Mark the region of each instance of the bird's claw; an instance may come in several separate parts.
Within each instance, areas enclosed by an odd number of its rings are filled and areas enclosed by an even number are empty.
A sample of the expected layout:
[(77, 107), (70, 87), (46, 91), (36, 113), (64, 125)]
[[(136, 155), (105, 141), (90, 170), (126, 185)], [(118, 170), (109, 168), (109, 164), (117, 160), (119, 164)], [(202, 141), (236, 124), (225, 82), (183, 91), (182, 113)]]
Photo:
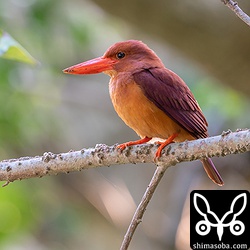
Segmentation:
[(178, 136), (177, 132), (176, 134), (171, 135), (167, 140), (163, 142), (158, 141), (155, 143), (159, 145), (159, 146), (157, 150), (155, 155), (154, 160), (155, 161), (159, 160), (160, 156), (161, 158), (162, 151), (166, 146), (174, 142), (174, 140), (173, 142), (174, 138)]
[(118, 145), (117, 148), (118, 149), (122, 151), (127, 147), (130, 146), (142, 144), (147, 142), (151, 140), (153, 138), (144, 137), (146, 138), (143, 138), (139, 140), (135, 141), (131, 141), (124, 143)]
[(128, 145), (129, 147), (128, 143), (122, 143), (124, 144), (120, 144), (115, 148), (121, 151), (123, 151)]
[(156, 143), (160, 145), (155, 154), (154, 161), (155, 162), (157, 162), (161, 156), (162, 150), (164, 147), (161, 147), (162, 143), (158, 142)]

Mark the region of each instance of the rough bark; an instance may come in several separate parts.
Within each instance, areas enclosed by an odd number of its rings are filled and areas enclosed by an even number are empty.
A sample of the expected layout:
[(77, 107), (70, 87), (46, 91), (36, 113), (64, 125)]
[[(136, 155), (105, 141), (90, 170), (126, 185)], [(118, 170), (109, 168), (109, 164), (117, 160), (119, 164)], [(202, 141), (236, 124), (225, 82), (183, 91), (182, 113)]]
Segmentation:
[[(17, 159), (4, 160), (0, 162), (0, 181), (12, 182), (16, 180), (26, 179), (36, 177), (42, 177), (48, 175), (56, 175), (60, 173), (68, 173), (74, 171), (79, 171), (84, 169), (130, 163), (154, 163), (154, 157), (157, 149), (157, 145), (151, 144), (145, 144), (127, 148), (121, 152), (116, 149), (116, 145), (110, 147), (103, 144), (97, 144), (95, 148), (84, 149), (77, 151), (72, 151), (65, 153), (56, 154), (49, 152), (45, 152), (43, 156), (29, 157), (24, 157)], [(168, 146), (164, 149), (161, 158), (155, 163), (158, 165), (163, 164), (168, 167), (183, 161), (191, 161), (203, 158), (204, 157), (225, 156), (229, 154), (235, 154), (250, 151), (250, 130), (241, 130), (243, 131), (231, 132), (232, 131), (224, 132), (222, 135), (193, 141), (188, 141), (181, 143), (175, 143)]]

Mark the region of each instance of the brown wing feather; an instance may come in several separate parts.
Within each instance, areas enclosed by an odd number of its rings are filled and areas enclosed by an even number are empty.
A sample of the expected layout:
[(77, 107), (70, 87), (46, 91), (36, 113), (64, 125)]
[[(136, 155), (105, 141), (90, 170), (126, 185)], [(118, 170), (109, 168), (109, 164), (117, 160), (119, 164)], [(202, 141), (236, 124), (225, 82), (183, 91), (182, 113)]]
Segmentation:
[(153, 102), (157, 107), (163, 111), (176, 122), (187, 131), (196, 138), (204, 138), (208, 136), (207, 131), (207, 122), (198, 104), (193, 95), (188, 87), (180, 77), (173, 72), (165, 68), (150, 68), (134, 73), (133, 76), (135, 81), (141, 88), (145, 94), (147, 98)]

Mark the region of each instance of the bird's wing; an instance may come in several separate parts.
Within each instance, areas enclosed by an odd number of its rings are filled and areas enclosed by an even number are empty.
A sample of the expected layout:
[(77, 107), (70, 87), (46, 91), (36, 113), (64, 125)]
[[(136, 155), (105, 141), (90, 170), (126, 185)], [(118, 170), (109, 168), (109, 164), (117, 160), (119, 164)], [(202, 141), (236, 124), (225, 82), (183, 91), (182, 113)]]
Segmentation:
[(142, 71), (136, 72), (133, 75), (135, 81), (141, 88), (145, 94), (148, 99), (152, 101), (155, 105), (187, 131), (196, 138), (204, 138), (208, 136), (207, 131), (207, 122), (198, 104), (190, 90), (181, 78), (173, 72), (165, 68), (152, 68), (148, 69), (143, 69)]

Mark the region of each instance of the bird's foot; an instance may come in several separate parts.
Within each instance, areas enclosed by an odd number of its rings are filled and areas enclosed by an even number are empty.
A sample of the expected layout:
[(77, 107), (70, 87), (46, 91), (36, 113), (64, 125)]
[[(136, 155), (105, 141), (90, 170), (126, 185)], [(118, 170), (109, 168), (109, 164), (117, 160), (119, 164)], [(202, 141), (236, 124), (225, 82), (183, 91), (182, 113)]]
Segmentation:
[(118, 150), (119, 148), (122, 152), (126, 147), (134, 145), (143, 144), (151, 140), (153, 138), (146, 137), (141, 139), (140, 140), (127, 142), (125, 143), (119, 144), (117, 147)]
[(160, 158), (163, 148), (170, 144), (171, 143), (175, 142), (173, 141), (178, 135), (178, 133), (176, 133), (172, 135), (165, 141), (163, 142), (157, 141), (159, 142), (155, 142), (160, 145), (156, 152), (155, 157), (154, 159), (157, 160)]

